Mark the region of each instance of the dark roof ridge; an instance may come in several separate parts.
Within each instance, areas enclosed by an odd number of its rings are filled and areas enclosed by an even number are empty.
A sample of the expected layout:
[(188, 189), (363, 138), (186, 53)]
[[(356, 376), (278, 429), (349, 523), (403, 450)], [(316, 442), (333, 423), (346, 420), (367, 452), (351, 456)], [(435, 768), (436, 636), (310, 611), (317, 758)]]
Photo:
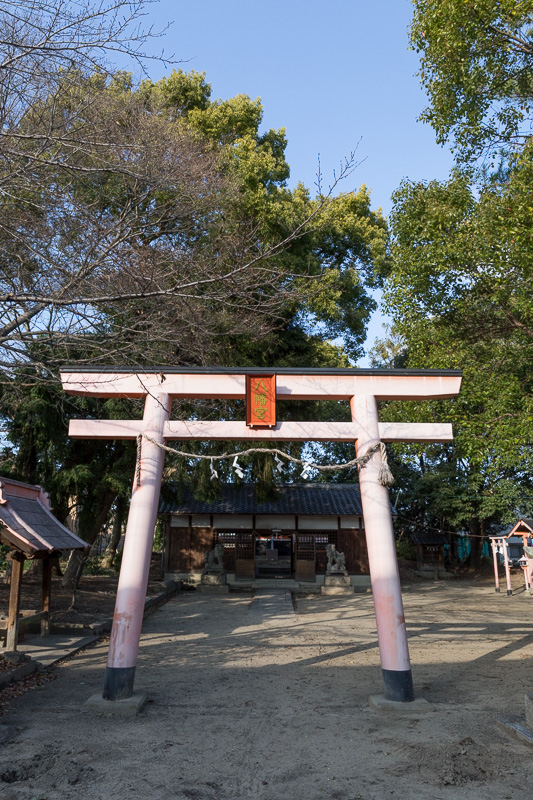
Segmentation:
[[(336, 488), (334, 487), (345, 488), (354, 487), (359, 489), (359, 484), (356, 482), (346, 482), (342, 483), (338, 482), (322, 482), (318, 481), (314, 482), (310, 481), (303, 483), (291, 482), (274, 484), (276, 488), (289, 487), (295, 487), (302, 489), (307, 487), (316, 488)], [(233, 482), (228, 482), (219, 484), (223, 487), (238, 487), (255, 488), (257, 484), (243, 481), (239, 483)], [(173, 483), (172, 481), (168, 481), (168, 483)]]
[(281, 375), (368, 375), (427, 376), (462, 376), (462, 370), (452, 369), (419, 369), (399, 368), (317, 367), (304, 368), (300, 367), (242, 367), (234, 366), (228, 367), (208, 366), (198, 367), (169, 365), (136, 367), (118, 366), (66, 366), (61, 367), (61, 372), (80, 373), (87, 373), (168, 374), (264, 374), (275, 373)]
[(359, 484), (355, 483), (338, 484), (322, 483), (311, 484), (307, 483), (299, 483), (281, 484), (277, 486), (279, 491), (276, 499), (260, 501), (256, 499), (256, 485), (249, 483), (243, 484), (227, 483), (220, 486), (220, 497), (208, 501), (194, 498), (191, 485), (184, 486), (182, 492), (177, 493), (181, 500), (169, 498), (164, 491), (160, 503), (160, 513), (195, 514), (265, 514), (336, 515), (362, 515)]

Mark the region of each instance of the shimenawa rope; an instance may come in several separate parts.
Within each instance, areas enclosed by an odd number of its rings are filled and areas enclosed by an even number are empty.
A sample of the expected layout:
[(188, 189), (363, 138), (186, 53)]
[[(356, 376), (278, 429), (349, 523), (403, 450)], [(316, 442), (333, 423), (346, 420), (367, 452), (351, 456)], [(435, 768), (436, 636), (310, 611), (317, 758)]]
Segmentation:
[[(143, 437), (163, 450), (185, 458), (209, 460), (211, 464), (215, 461), (231, 459), (235, 460), (240, 456), (244, 456), (253, 453), (270, 453), (275, 455), (278, 471), (280, 467), (279, 456), (292, 462), (304, 466), (302, 474), (306, 475), (311, 468), (323, 472), (349, 469), (355, 466), (364, 467), (375, 453), (380, 450), (381, 462), (378, 477), (379, 484), (388, 487), (394, 483), (394, 479), (388, 463), (386, 445), (382, 442), (377, 442), (368, 449), (363, 455), (342, 464), (332, 465), (319, 465), (290, 455), (276, 448), (250, 448), (238, 452), (226, 453), (219, 455), (194, 454), (173, 448), (156, 441), (145, 433), (140, 433), (137, 438), (136, 483), (140, 485), (141, 446)], [(213, 477), (217, 477), (216, 471), (212, 469)]]

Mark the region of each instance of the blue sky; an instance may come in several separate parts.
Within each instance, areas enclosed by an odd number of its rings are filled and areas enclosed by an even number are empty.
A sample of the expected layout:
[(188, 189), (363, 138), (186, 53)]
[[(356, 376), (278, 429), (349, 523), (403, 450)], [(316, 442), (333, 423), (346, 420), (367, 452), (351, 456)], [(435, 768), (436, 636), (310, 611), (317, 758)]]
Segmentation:
[[(168, 21), (174, 22), (157, 44), (164, 47), (166, 53), (182, 60), (181, 69), (204, 72), (213, 89), (213, 98), (227, 98), (240, 93), (263, 99), (265, 129), (285, 127), (288, 138), (287, 158), (291, 168), (291, 185), (301, 181), (311, 189), (315, 186), (319, 157), (326, 187), (343, 158), (356, 148), (361, 165), (341, 187), (344, 192), (364, 184), (371, 190), (372, 205), (387, 214), (391, 207), (391, 194), (404, 178), (419, 180), (447, 177), (452, 161), (449, 151), (436, 145), (432, 129), (416, 120), (426, 103), (417, 76), (418, 56), (408, 49), (407, 31), (411, 17), (411, 0), (306, 0), (272, 0), (262, 3), (240, 0), (204, 0), (198, 3), (162, 0), (147, 6), (146, 22), (160, 28)], [(368, 346), (381, 334), (382, 317), (377, 313), (370, 324)], [(151, 78), (156, 80), (166, 73), (162, 65), (154, 61), (147, 66)]]

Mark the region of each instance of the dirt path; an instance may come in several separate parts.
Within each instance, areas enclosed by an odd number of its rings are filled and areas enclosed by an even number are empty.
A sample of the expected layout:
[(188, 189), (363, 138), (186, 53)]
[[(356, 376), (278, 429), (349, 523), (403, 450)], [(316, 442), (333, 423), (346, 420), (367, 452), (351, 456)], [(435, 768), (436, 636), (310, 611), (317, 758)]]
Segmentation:
[(435, 712), (419, 719), (397, 719), (379, 715), (368, 705), (368, 695), (382, 691), (371, 595), (355, 595), (350, 598), (298, 597), (295, 613), (284, 595), (260, 600), (244, 595), (181, 594), (146, 619), (135, 687), (148, 691), (152, 700), (140, 716), (129, 719), (79, 714), (81, 702), (101, 687), (106, 651), (105, 643), (79, 654), (59, 671), (59, 678), (15, 700), (0, 721), (0, 795), (3, 800), (115, 800), (126, 797), (136, 800), (209, 800), (325, 800), (380, 800), (391, 797), (421, 800), (465, 798), (469, 800), (521, 800), (530, 794), (532, 749), (507, 739), (494, 724), (497, 716), (523, 713), (523, 694), (531, 688), (533, 669), (531, 614), (533, 597), (496, 595), (490, 584), (436, 583), (409, 586), (404, 593), (416, 692), (435, 705)]

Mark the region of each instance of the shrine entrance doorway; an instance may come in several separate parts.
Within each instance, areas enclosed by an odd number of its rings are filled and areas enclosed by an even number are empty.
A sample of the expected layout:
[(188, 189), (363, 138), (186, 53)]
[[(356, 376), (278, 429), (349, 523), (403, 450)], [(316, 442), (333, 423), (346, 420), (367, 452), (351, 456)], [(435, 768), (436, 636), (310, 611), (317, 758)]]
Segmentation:
[(295, 553), (295, 580), (305, 582), (315, 582), (316, 569), (315, 565), (316, 559), (316, 533), (300, 532), (296, 534)]
[(256, 533), (252, 532), (239, 532), (236, 534), (235, 553), (235, 573), (236, 579), (255, 579), (255, 573)]
[(294, 534), (280, 531), (258, 531), (256, 535), (256, 543), (255, 556), (256, 560), (255, 577), (259, 579), (293, 579), (294, 571), (293, 563), (294, 557)]

